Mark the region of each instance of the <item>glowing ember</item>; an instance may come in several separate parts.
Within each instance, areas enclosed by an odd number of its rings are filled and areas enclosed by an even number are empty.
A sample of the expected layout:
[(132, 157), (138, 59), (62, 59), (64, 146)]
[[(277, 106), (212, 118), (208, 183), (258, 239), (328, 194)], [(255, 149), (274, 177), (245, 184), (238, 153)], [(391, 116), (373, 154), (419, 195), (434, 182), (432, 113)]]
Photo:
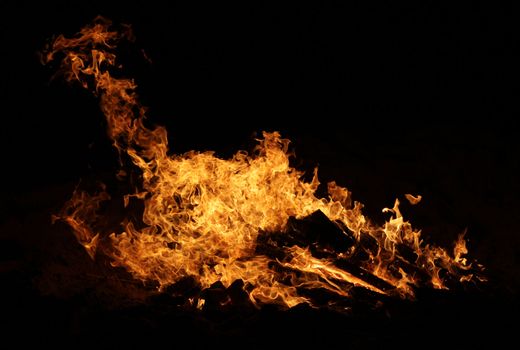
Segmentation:
[[(143, 177), (139, 190), (123, 197), (125, 207), (132, 201), (141, 201), (145, 207), (139, 223), (126, 220), (122, 223), (124, 230), (106, 235), (99, 227), (99, 218), (96, 213), (101, 203), (110, 198), (105, 190), (94, 196), (77, 190), (59, 217), (71, 226), (77, 238), (93, 259), (98, 253), (108, 256), (115, 266), (123, 266), (138, 280), (154, 284), (161, 290), (185, 278), (192, 278), (203, 290), (218, 281), (227, 287), (237, 280), (244, 281), (244, 289), (253, 303), (274, 303), (288, 307), (303, 303), (313, 303), (304, 290), (321, 289), (342, 297), (349, 297), (353, 287), (365, 288), (373, 293), (413, 298), (415, 287), (423, 284), (438, 288), (446, 288), (441, 272), (460, 281), (471, 281), (470, 264), (463, 256), (468, 253), (461, 235), (452, 254), (441, 248), (423, 243), (420, 232), (402, 217), (397, 199), (392, 209), (383, 209), (392, 215), (384, 225), (376, 225), (362, 214), (362, 204), (352, 203), (349, 191), (333, 182), (328, 184), (328, 198), (318, 198), (315, 193), (319, 184), (316, 170), (312, 182), (302, 180), (302, 172), (289, 166), (288, 141), (275, 132), (263, 134), (252, 155), (239, 150), (230, 160), (217, 158), (213, 153), (192, 151), (182, 155), (168, 155), (167, 134), (163, 127), (148, 128), (143, 125), (145, 110), (138, 102), (133, 80), (112, 77), (108, 70), (116, 67), (115, 46), (120, 39), (132, 37), (128, 27), (123, 32), (111, 31), (111, 22), (98, 17), (93, 24), (86, 27), (74, 38), (57, 37), (47, 50), (43, 60), (48, 63), (60, 55), (66, 80), (80, 82), (85, 88), (93, 89), (100, 99), (100, 105), (108, 123), (108, 134), (122, 157), (128, 157)], [(304, 218), (320, 210), (340, 231), (345, 242), (352, 242), (348, 249), (326, 252), (327, 257), (313, 255), (312, 249), (294, 244), (281, 244), (274, 235), (287, 232), (289, 220)], [(260, 241), (284, 254), (275, 258), (259, 249)], [(355, 264), (361, 273), (355, 274), (340, 266), (339, 261)], [(405, 195), (412, 204), (418, 203), (422, 196)], [(204, 299), (193, 301), (199, 309), (204, 306)], [(372, 281), (362, 275), (369, 275), (383, 284)], [(118, 178), (125, 179), (125, 172), (121, 171)]]

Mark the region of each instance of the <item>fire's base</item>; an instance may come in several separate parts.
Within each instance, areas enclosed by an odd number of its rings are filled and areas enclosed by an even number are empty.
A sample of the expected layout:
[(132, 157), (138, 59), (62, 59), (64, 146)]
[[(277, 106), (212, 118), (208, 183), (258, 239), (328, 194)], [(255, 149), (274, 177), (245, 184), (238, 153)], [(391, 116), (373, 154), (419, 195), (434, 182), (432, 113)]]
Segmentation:
[[(381, 299), (382, 303), (376, 302), (373, 295), (358, 293), (355, 298), (331, 308), (316, 309), (303, 305), (285, 311), (271, 305), (256, 309), (242, 292), (238, 283), (226, 288), (216, 285), (201, 294), (187, 281), (178, 284), (170, 292), (150, 296), (150, 287), (134, 281), (122, 270), (107, 268), (109, 262), (102, 259), (93, 262), (70, 234), (66, 225), (50, 225), (50, 212), (58, 209), (64, 195), (71, 192), (69, 187), (64, 188), (17, 198), (18, 203), (31, 202), (35, 206), (30, 211), (24, 204), (24, 213), (13, 214), (2, 225), (1, 293), (3, 334), (15, 337), (18, 345), (38, 338), (57, 344), (80, 346), (132, 346), (141, 342), (147, 346), (158, 342), (174, 349), (182, 344), (247, 346), (258, 344), (277, 346), (282, 344), (305, 345), (312, 343), (341, 346), (374, 347), (430, 344), (467, 347), (481, 345), (486, 342), (496, 345), (501, 342), (507, 342), (512, 335), (518, 308), (518, 300), (513, 292), (507, 292), (492, 280), (480, 289), (460, 291), (417, 290), (416, 301), (407, 301), (396, 298)], [(207, 301), (202, 311), (190, 306), (185, 296), (200, 295)], [(337, 312), (340, 307), (348, 308), (345, 313)], [(45, 202), (40, 207), (36, 197)]]

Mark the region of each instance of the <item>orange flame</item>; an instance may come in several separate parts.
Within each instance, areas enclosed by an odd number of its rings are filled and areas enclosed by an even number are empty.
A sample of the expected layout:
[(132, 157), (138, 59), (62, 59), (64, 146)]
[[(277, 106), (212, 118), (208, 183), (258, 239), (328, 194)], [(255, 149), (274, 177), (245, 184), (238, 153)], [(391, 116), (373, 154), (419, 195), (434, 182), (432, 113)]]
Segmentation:
[(419, 203), (422, 199), (422, 195), (414, 196), (410, 194), (405, 194), (405, 198), (411, 203), (409, 204), (415, 205)]
[[(145, 110), (137, 101), (136, 84), (130, 79), (115, 78), (108, 72), (116, 66), (115, 46), (119, 39), (132, 37), (128, 27), (122, 33), (110, 30), (111, 22), (98, 16), (92, 25), (84, 27), (75, 38), (57, 37), (47, 50), (42, 61), (47, 62), (62, 54), (62, 68), (68, 81), (79, 81), (85, 88), (92, 88), (99, 95), (101, 108), (106, 117), (109, 136), (120, 153), (128, 156), (142, 175), (142, 190), (124, 197), (125, 207), (132, 200), (142, 201), (145, 207), (140, 224), (123, 222), (124, 231), (101, 238), (96, 212), (101, 202), (110, 199), (105, 191), (93, 196), (77, 190), (59, 217), (71, 226), (77, 238), (93, 259), (98, 252), (110, 256), (113, 266), (123, 266), (138, 280), (155, 283), (160, 290), (187, 277), (193, 278), (204, 289), (218, 281), (227, 287), (237, 280), (242, 280), (252, 303), (274, 303), (288, 307), (313, 301), (301, 290), (322, 289), (342, 297), (349, 297), (352, 287), (360, 287), (381, 295), (397, 295), (412, 299), (415, 287), (424, 282), (436, 288), (447, 288), (440, 274), (441, 270), (464, 281), (470, 280), (464, 239), (460, 237), (451, 256), (444, 249), (423, 243), (420, 231), (414, 229), (401, 215), (398, 199), (392, 209), (383, 209), (392, 215), (384, 225), (376, 225), (362, 214), (362, 204), (352, 201), (350, 191), (332, 182), (328, 184), (328, 199), (315, 196), (319, 183), (316, 169), (310, 183), (302, 179), (303, 173), (289, 166), (288, 140), (282, 138), (278, 132), (264, 133), (252, 155), (239, 150), (231, 159), (220, 159), (210, 152), (201, 153), (193, 151), (180, 155), (168, 155), (167, 134), (163, 127), (149, 128), (144, 126)], [(351, 249), (330, 253), (327, 258), (317, 258), (309, 248), (296, 245), (284, 246), (269, 238), (276, 232), (287, 232), (290, 218), (301, 219), (320, 211), (342, 231), (345, 241), (353, 240)], [(258, 252), (260, 237), (283, 252), (283, 258), (274, 258)], [(351, 262), (359, 253), (365, 254), (357, 274), (340, 267), (338, 261)], [(413, 205), (422, 198), (406, 195)], [(197, 307), (202, 308), (205, 300), (197, 300)], [(375, 276), (371, 282), (365, 275)], [(404, 258), (403, 251), (413, 258)]]

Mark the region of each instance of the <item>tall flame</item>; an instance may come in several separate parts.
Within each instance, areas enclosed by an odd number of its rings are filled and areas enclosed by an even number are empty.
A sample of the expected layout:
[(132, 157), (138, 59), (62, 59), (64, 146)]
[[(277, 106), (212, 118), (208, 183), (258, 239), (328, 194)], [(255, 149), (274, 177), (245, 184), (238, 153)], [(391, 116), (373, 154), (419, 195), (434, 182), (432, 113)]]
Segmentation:
[[(142, 175), (141, 190), (124, 196), (125, 208), (131, 200), (141, 201), (144, 206), (142, 221), (137, 224), (124, 220), (122, 231), (103, 237), (98, 225), (97, 210), (102, 202), (110, 198), (106, 191), (93, 196), (81, 191), (76, 191), (59, 216), (71, 226), (77, 238), (93, 259), (99, 253), (109, 256), (115, 266), (123, 266), (138, 280), (154, 283), (161, 290), (187, 277), (195, 280), (203, 290), (218, 281), (227, 287), (237, 280), (244, 281), (244, 289), (253, 303), (274, 303), (288, 307), (303, 303), (313, 303), (304, 290), (322, 289), (342, 297), (348, 297), (353, 287), (365, 288), (374, 293), (413, 298), (415, 285), (428, 284), (436, 288), (446, 288), (440, 271), (464, 281), (471, 279), (470, 265), (463, 256), (467, 251), (461, 235), (452, 255), (442, 248), (423, 243), (420, 231), (414, 229), (401, 215), (398, 199), (392, 209), (383, 209), (392, 215), (384, 225), (375, 225), (362, 214), (362, 204), (352, 201), (350, 191), (332, 182), (328, 184), (328, 198), (320, 198), (315, 194), (319, 184), (316, 169), (310, 183), (302, 179), (303, 173), (289, 166), (288, 141), (277, 132), (265, 133), (251, 155), (240, 150), (230, 159), (220, 159), (212, 153), (191, 151), (181, 155), (168, 155), (167, 133), (163, 127), (147, 128), (144, 124), (145, 110), (138, 102), (134, 80), (113, 77), (108, 71), (117, 67), (114, 51), (118, 40), (132, 36), (128, 26), (121, 32), (111, 30), (111, 22), (98, 16), (93, 24), (85, 27), (73, 38), (57, 37), (47, 49), (43, 59), (45, 63), (54, 60), (58, 53), (62, 58), (61, 65), (67, 80), (79, 82), (99, 96), (101, 109), (106, 117), (109, 138), (121, 154), (128, 157)], [(310, 246), (304, 247), (295, 244), (281, 244), (274, 239), (274, 233), (287, 232), (291, 220), (304, 218), (318, 211), (322, 212), (340, 231), (345, 242), (352, 242), (351, 247), (316, 257)], [(355, 256), (359, 261), (359, 274), (351, 273), (338, 262), (352, 262)], [(269, 242), (271, 248), (284, 253), (275, 257), (259, 249), (260, 241)], [(373, 275), (380, 283), (361, 277), (364, 273)], [(405, 259), (403, 251), (413, 258)]]

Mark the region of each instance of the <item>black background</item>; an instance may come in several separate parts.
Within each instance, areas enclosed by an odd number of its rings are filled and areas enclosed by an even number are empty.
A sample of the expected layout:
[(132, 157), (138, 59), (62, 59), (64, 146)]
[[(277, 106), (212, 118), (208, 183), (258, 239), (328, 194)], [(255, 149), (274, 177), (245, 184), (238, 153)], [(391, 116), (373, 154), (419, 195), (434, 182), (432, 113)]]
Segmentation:
[[(339, 336), (330, 338), (329, 327), (340, 333), (350, 328), (348, 344), (363, 346), (363, 339), (372, 339), (377, 344), (400, 340), (400, 327), (413, 327), (408, 336), (418, 340), (435, 333), (442, 344), (444, 340), (442, 324), (448, 323), (461, 344), (467, 336), (477, 343), (484, 332), (490, 340), (508, 335), (513, 324), (504, 321), (516, 313), (520, 253), (518, 227), (519, 192), (518, 87), (518, 8), (510, 2), (461, 1), (455, 5), (451, 2), (424, 1), (396, 4), (362, 1), (303, 4), (260, 3), (142, 2), (112, 3), (27, 4), (4, 0), (0, 6), (1, 45), (1, 141), (3, 183), (0, 200), (0, 224), (4, 299), (10, 307), (5, 317), (15, 327), (35, 329), (49, 338), (82, 335), (103, 318), (108, 327), (138, 329), (145, 317), (149, 333), (185, 322), (174, 312), (159, 317), (153, 311), (132, 311), (138, 316), (86, 312), (80, 301), (43, 294), (35, 284), (45, 262), (61, 254), (49, 248), (67, 230), (50, 225), (50, 214), (57, 211), (81, 178), (114, 171), (117, 166), (95, 98), (86, 91), (51, 78), (55, 71), (38, 63), (38, 53), (54, 34), (72, 35), (99, 14), (118, 22), (132, 24), (137, 40), (122, 60), (126, 76), (135, 77), (143, 104), (149, 106), (148, 123), (167, 126), (172, 151), (211, 150), (226, 158), (239, 149), (250, 149), (261, 130), (278, 131), (291, 140), (297, 156), (293, 164), (306, 172), (319, 165), (322, 182), (333, 180), (349, 188), (374, 220), (383, 220), (380, 211), (405, 193), (422, 194), (425, 198), (419, 207), (402, 209), (429, 240), (446, 245), (467, 227), (470, 255), (486, 266), (490, 282), (472, 297), (461, 295), (435, 312), (435, 298), (428, 299), (381, 335), (382, 323), (373, 328), (371, 318), (355, 319), (305, 310), (291, 313), (268, 312), (241, 326), (234, 324), (225, 336), (256, 335), (272, 332), (290, 339), (301, 330), (314, 340), (325, 338), (341, 343)], [(204, 326), (194, 321), (182, 329), (188, 334), (222, 335), (204, 320)], [(502, 332), (486, 333), (493, 323), (503, 325)], [(456, 331), (459, 323), (468, 324), (461, 335)], [(153, 63), (143, 59), (142, 49)]]

